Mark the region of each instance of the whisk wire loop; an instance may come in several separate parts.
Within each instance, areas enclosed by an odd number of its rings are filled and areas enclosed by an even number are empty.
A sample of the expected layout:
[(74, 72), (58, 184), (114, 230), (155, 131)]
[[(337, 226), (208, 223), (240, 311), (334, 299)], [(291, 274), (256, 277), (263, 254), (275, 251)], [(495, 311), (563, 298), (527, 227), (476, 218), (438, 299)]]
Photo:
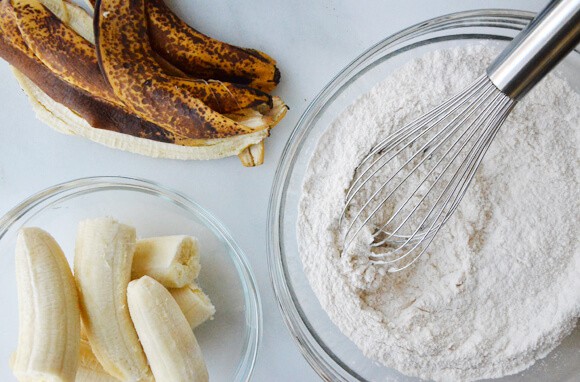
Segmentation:
[[(425, 130), (426, 127), (423, 122), (432, 118), (431, 125), (435, 125), (447, 116), (447, 112), (452, 108), (457, 100), (463, 98), (465, 103), (469, 102), (469, 98), (472, 94), (477, 92), (484, 84), (485, 74), (476, 81), (478, 85), (466, 89), (462, 92), (448, 100), (434, 109), (401, 128), (396, 131), (380, 142), (365, 156), (357, 168), (362, 168), (373, 156), (381, 151), (385, 151), (389, 147), (395, 147), (401, 142), (419, 130)], [(381, 158), (379, 157), (373, 162), (362, 172), (356, 177), (347, 192), (347, 205), (352, 200), (352, 196), (365, 185), (358, 183), (366, 174)], [(373, 176), (379, 169), (378, 169), (366, 179)], [(344, 214), (344, 209), (340, 216), (342, 218)], [(407, 144), (412, 144), (412, 141)]]
[[(427, 243), (418, 242), (403, 255), (393, 260), (384, 260), (383, 255), (371, 256), (370, 259), (377, 264), (391, 264), (399, 261), (410, 255), (416, 249), (421, 245), (421, 250), (412, 260), (401, 267), (392, 267), (387, 270), (390, 272), (396, 272), (401, 271), (409, 267), (419, 259), (426, 251), (445, 222), (453, 212), (463, 197), (473, 177), (491, 142), (495, 137), (501, 125), (509, 113), (514, 103), (510, 100), (502, 100), (501, 106), (501, 110), (492, 123), (492, 127), (487, 135), (482, 135), (478, 141), (477, 155), (473, 156), (466, 167), (466, 169), (459, 178), (463, 180), (462, 185), (454, 189), (458, 191), (454, 198), (454, 193), (449, 195), (438, 215), (429, 230), (433, 232), (428, 239)], [(451, 199), (455, 201), (445, 214), (445, 218), (435, 227), (434, 226)], [(469, 173), (466, 177), (465, 174), (469, 169)]]
[[(465, 194), (485, 154), (501, 125), (513, 107), (514, 101), (505, 95), (484, 75), (463, 91), (430, 112), (408, 124), (377, 144), (364, 158), (345, 197), (345, 204), (338, 223), (344, 228), (342, 239), (343, 255), (366, 226), (372, 229), (372, 252), (368, 260), (377, 264), (391, 265), (389, 272), (395, 272), (405, 269), (415, 262), (427, 249), (436, 235), (452, 214)], [(387, 174), (374, 190), (366, 190), (372, 186), (370, 181), (382, 175)], [(383, 223), (376, 223), (390, 206), (393, 210)], [(401, 193), (405, 194), (400, 204), (394, 197)], [(393, 162), (396, 158), (402, 164), (396, 167)], [(354, 210), (356, 203), (361, 204)]]
[[(465, 165), (465, 171), (461, 173), (461, 167), (455, 172), (452, 178), (423, 219), (417, 226), (412, 235), (408, 237), (406, 241), (393, 251), (388, 254), (384, 254), (373, 256), (373, 260), (380, 259), (389, 255), (398, 253), (409, 244), (416, 243), (402, 255), (394, 259), (381, 261), (384, 264), (391, 264), (402, 260), (408, 257), (418, 248), (422, 241), (434, 237), (444, 223), (453, 211), (451, 210), (444, 212), (449, 201), (454, 196), (452, 192), (438, 210), (436, 208), (440, 200), (447, 194), (448, 190), (454, 190), (455, 181), (462, 179), (470, 165), (471, 161), (462, 162), (462, 166)], [(420, 240), (415, 240), (417, 234), (425, 225), (429, 218), (435, 211), (438, 211), (433, 219), (429, 228)], [(482, 142), (485, 142), (486, 130), (484, 129), (474, 145), (469, 152), (468, 156), (474, 152), (478, 152)], [(496, 94), (492, 103), (486, 107), (492, 108), (495, 113), (501, 105), (501, 98)], [(477, 129), (472, 131), (469, 138), (455, 155), (456, 156), (460, 153), (469, 141), (479, 130)], [(477, 119), (471, 123), (473, 124), (484, 115), (486, 120), (490, 118), (490, 114), (479, 114)], [(421, 203), (419, 201), (413, 210), (406, 219), (408, 219)], [(430, 188), (428, 192), (423, 199), (435, 188), (435, 183)], [(445, 172), (455, 158), (454, 158), (447, 164)], [(439, 177), (436, 182), (442, 178)], [(458, 139), (454, 145), (459, 141)], [(382, 240), (385, 242), (389, 240)], [(439, 219), (443, 216), (442, 220)]]
[[(388, 235), (381, 241), (372, 245), (373, 246), (379, 246), (386, 243), (392, 236), (398, 232), (411, 217), (421, 204), (425, 200), (436, 185), (443, 177), (443, 176), (452, 165), (461, 152), (471, 139), (480, 129), (471, 129), (469, 128), (479, 120), (475, 119), (470, 125), (453, 144), (447, 150), (433, 167), (425, 176), (421, 182), (392, 216), (375, 234), (376, 236), (380, 230)], [(408, 203), (413, 197), (424, 183), (426, 183), (430, 175), (435, 171), (437, 167), (455, 147), (460, 143), (462, 138), (470, 131), (471, 132), (461, 147), (457, 151), (441, 172), (440, 176), (438, 176), (423, 197), (416, 203), (415, 207), (411, 210), (407, 216), (392, 233), (386, 232), (385, 229), (398, 214)], [(496, 104), (492, 103), (483, 111), (486, 112)], [(421, 223), (421, 227), (427, 219), (426, 217)], [(416, 236), (418, 229), (412, 236)], [(496, 100), (499, 98), (496, 94)], [(385, 204), (386, 200), (381, 203)], [(488, 94), (489, 98), (492, 95)], [(412, 170), (415, 171), (417, 167)]]
[[(421, 251), (408, 263), (401, 267), (392, 267), (387, 270), (390, 272), (399, 272), (409, 267), (419, 259), (427, 250), (434, 238), (448, 218), (452, 213), (463, 197), (473, 178), (475, 173), (491, 142), (495, 137), (501, 125), (509, 113), (513, 105), (513, 101), (505, 104), (499, 118), (496, 117), (495, 128), (491, 129), (491, 132), (485, 140), (481, 150), (478, 151), (478, 155), (476, 156), (475, 165), (470, 166), (470, 171), (467, 177), (461, 177), (465, 180), (460, 188), (456, 188), (460, 190), (457, 197), (453, 199), (455, 201), (446, 214), (446, 218), (441, 223), (437, 225), (436, 229), (428, 239), (427, 243), (418, 243), (404, 255), (408, 255), (421, 244)], [(371, 261), (377, 264), (388, 264), (394, 261), (386, 261), (376, 256), (371, 256)], [(445, 204), (446, 205), (453, 195), (450, 195)], [(403, 256), (399, 256), (398, 260), (403, 259)]]
[[(355, 222), (358, 221), (361, 214), (372, 201), (398, 174), (402, 172), (411, 161), (423, 153), (423, 158), (391, 192), (387, 197), (388, 198), (397, 191), (402, 184), (407, 180), (419, 166), (429, 159), (429, 155), (425, 155), (427, 148), (432, 147), (432, 151), (439, 147), (451, 137), (456, 130), (460, 128), (462, 123), (476, 111), (473, 109), (466, 115), (459, 113), (432, 137), (418, 150), (393, 174), (381, 185), (367, 201), (352, 220), (344, 236), (345, 246), (347, 250), (351, 242), (346, 240), (349, 235)], [(363, 186), (396, 157), (401, 155), (402, 152), (427, 133), (439, 122), (443, 120), (443, 117), (426, 126), (412, 130), (411, 133), (421, 131), (393, 154), (385, 161), (358, 186), (350, 197), (348, 195), (339, 223), (340, 224), (348, 206), (351, 202), (353, 197)], [(353, 236), (354, 238), (384, 204), (380, 203), (359, 227)], [(379, 156), (365, 171), (366, 172), (387, 155), (390, 150), (385, 150)], [(454, 128), (448, 132), (444, 139), (435, 146), (431, 146), (452, 124)], [(479, 89), (486, 83), (483, 81), (486, 77), (482, 77), (473, 88)], [(477, 102), (489, 94), (484, 92), (478, 96), (475, 100), (470, 101), (469, 103)], [(464, 105), (469, 102), (462, 102), (457, 107), (459, 108), (465, 106), (467, 111), (470, 104)], [(390, 149), (396, 149), (396, 145), (391, 145)], [(458, 123), (456, 123), (459, 118), (464, 118)], [(361, 178), (359, 175), (354, 182)], [(409, 129), (406, 127), (398, 131)], [(412, 136), (409, 133), (407, 137)]]

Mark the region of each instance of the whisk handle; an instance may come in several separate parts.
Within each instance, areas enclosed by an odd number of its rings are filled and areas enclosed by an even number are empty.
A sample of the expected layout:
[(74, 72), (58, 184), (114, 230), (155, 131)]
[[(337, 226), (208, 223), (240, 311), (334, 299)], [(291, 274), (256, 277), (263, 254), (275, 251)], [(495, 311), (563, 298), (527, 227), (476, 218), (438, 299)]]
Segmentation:
[(491, 81), (505, 94), (515, 100), (520, 99), (580, 42), (580, 0), (554, 0), (549, 3), (547, 7), (540, 12), (521, 33), (517, 35), (492, 64), (487, 68), (487, 74)]

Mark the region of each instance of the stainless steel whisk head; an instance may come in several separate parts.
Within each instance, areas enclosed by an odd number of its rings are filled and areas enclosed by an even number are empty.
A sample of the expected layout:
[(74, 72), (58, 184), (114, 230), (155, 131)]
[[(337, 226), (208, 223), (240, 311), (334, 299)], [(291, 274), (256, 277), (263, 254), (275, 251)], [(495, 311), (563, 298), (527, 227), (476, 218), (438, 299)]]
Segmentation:
[(391, 273), (408, 268), (423, 254), (460, 203), (493, 139), (518, 100), (522, 97), (580, 41), (580, 0), (562, 0), (552, 2), (512, 42), (491, 65), (484, 74), (466, 89), (429, 112), (383, 139), (366, 155), (358, 167), (346, 196), (345, 205), (339, 220), (342, 231), (343, 255), (358, 238), (371, 247), (370, 262), (388, 265)]
[[(458, 205), (484, 155), (501, 125), (513, 107), (514, 101), (500, 91), (486, 76), (482, 76), (472, 86), (381, 141), (361, 162), (346, 197), (346, 205), (340, 219), (348, 221), (343, 243), (345, 251), (361, 231), (370, 225), (373, 229), (371, 247), (384, 250), (369, 257), (374, 263), (393, 264), (392, 271), (405, 269), (419, 258)], [(385, 221), (377, 219), (385, 207), (393, 211)], [(370, 195), (360, 202), (354, 200), (363, 189)], [(409, 257), (413, 258), (400, 268), (395, 265)], [(369, 187), (369, 183), (377, 179), (381, 180), (375, 188)], [(350, 219), (345, 218), (350, 213)]]

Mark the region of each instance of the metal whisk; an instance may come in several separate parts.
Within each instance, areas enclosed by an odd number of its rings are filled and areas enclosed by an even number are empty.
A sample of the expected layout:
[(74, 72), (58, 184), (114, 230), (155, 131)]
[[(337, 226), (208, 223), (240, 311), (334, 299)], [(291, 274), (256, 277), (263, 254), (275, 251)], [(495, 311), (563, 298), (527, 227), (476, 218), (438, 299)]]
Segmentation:
[(467, 190), (484, 156), (502, 124), (518, 101), (567, 54), (580, 42), (580, 0), (557, 0), (551, 2), (509, 45), (489, 67), (486, 72), (464, 91), (380, 141), (362, 161), (358, 167), (346, 197), (345, 206), (340, 217), (340, 225), (343, 231), (343, 256), (358, 239), (372, 246), (370, 261), (379, 264), (389, 264), (389, 272), (397, 272), (410, 266), (426, 251), (436, 235), (454, 212)]

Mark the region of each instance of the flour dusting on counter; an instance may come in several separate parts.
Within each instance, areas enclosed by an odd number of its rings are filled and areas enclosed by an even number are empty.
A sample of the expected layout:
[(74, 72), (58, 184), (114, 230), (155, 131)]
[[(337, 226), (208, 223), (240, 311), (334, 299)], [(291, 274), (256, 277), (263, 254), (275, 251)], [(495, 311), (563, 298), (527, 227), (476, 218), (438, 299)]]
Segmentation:
[(550, 75), (533, 89), (514, 109), (491, 146), (469, 190), (453, 216), (439, 234), (425, 255), (409, 270), (392, 274), (386, 272), (387, 267), (368, 263), (369, 246), (359, 245), (346, 256), (340, 256), (341, 236), (338, 230), (338, 219), (356, 167), (375, 143), (396, 127), (401, 126), (460, 91), (480, 75), (499, 51), (493, 46), (473, 45), (432, 52), (406, 65), (360, 98), (336, 119), (320, 139), (306, 173), (297, 227), (302, 261), (313, 290), (335, 324), (369, 357), (406, 374), (434, 380), (472, 380), (498, 377), (523, 370), (555, 348), (575, 327), (580, 316), (580, 253), (578, 235), (580, 231), (580, 186), (580, 95), (556, 75)]

